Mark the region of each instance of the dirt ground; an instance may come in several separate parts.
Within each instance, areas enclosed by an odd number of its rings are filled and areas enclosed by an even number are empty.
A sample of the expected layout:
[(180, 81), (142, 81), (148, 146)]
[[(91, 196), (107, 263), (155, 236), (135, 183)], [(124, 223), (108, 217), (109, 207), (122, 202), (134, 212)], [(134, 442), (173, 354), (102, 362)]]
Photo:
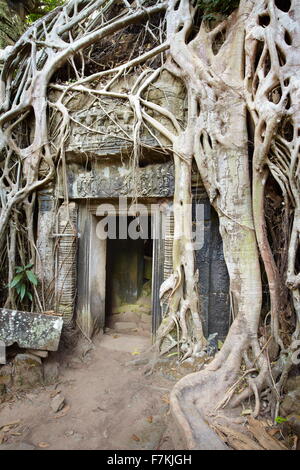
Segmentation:
[[(136, 335), (116, 334), (112, 333), (97, 337), (92, 345), (82, 338), (74, 350), (51, 354), (59, 363), (59, 379), (57, 383), (18, 394), (11, 400), (0, 405), (0, 429), (6, 431), (4, 441), (0, 446), (0, 450), (11, 449), (55, 449), (64, 450), (80, 449), (127, 450), (158, 449), (170, 450), (175, 449), (169, 407), (169, 393), (178, 378), (175, 372), (159, 366), (151, 376), (144, 375), (144, 366), (128, 365), (129, 361), (137, 358), (141, 352), (150, 346), (150, 338)], [(55, 413), (51, 407), (51, 401), (59, 391), (65, 399), (64, 409)], [(2, 426), (16, 422), (7, 428)], [(176, 436), (178, 448), (178, 436)]]

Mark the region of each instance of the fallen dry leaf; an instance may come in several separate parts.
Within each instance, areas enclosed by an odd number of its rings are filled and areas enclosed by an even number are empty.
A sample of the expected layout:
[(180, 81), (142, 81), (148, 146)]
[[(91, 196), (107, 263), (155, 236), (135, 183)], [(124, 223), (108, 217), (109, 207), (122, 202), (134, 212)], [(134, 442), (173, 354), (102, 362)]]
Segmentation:
[(266, 430), (264, 423), (259, 420), (249, 416), (248, 419), (248, 429), (253, 435), (262, 447), (267, 450), (288, 450), (283, 443), (273, 437), (270, 436)]
[(251, 415), (253, 411), (251, 410), (253, 409), (248, 408), (250, 409), (244, 409), (241, 414), (242, 416)]
[(11, 427), (7, 426), (5, 426), (2, 428), (2, 432), (4, 433), (8, 433), (6, 432), (10, 431)]
[(298, 444), (298, 436), (295, 435), (293, 438), (293, 441), (292, 450), (297, 450)]
[(56, 395), (60, 393), (60, 390), (53, 390), (50, 394), (50, 398), (54, 398)]
[(139, 442), (140, 440), (140, 438), (134, 434), (131, 436), (132, 441), (133, 440)]
[(130, 354), (135, 355), (140, 355), (140, 352), (137, 350), (135, 350)]
[(168, 404), (170, 403), (170, 399), (168, 394), (166, 394), (162, 396), (161, 399), (162, 401)]
[(38, 442), (38, 447), (41, 448), (47, 448), (51, 445), (49, 443), (45, 442), (40, 442), (39, 444)]
[(15, 421), (1, 425), (0, 426), (0, 430), (2, 430), (2, 432), (5, 427), (5, 429), (7, 428), (14, 427), (20, 424), (21, 422), (22, 421), (19, 420)]
[(214, 424), (216, 425), (211, 426), (212, 428), (224, 442), (228, 443), (233, 449), (238, 450), (264, 450), (262, 446), (261, 446), (253, 439), (243, 433), (230, 428), (228, 426), (224, 426), (219, 424)]

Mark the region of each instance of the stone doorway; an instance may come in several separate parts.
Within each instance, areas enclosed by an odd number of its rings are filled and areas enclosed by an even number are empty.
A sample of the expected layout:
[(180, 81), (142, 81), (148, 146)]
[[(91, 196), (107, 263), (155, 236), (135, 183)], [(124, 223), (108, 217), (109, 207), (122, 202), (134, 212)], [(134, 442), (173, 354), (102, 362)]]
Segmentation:
[[(141, 240), (128, 240), (128, 246), (125, 240), (115, 236), (115, 240), (105, 239), (99, 239), (97, 232), (99, 221), (108, 216), (116, 217), (119, 223), (121, 218), (125, 216), (129, 224), (136, 216), (126, 210), (122, 210), (112, 203), (108, 204), (99, 211), (100, 203), (88, 205), (79, 204), (79, 228), (80, 236), (78, 254), (78, 264), (76, 322), (83, 333), (89, 338), (107, 326), (112, 313), (122, 312), (122, 304), (136, 304), (133, 309), (138, 310), (145, 320), (147, 314), (148, 331), (152, 332), (153, 339), (161, 320), (161, 311), (159, 299), (159, 289), (163, 280), (164, 270), (164, 245), (162, 223), (167, 205), (162, 202), (158, 203), (154, 200), (144, 206), (148, 209), (140, 214), (148, 218), (149, 234), (151, 226), (152, 239), (148, 236)], [(136, 282), (137, 287), (135, 292), (129, 279), (126, 258), (128, 263), (135, 259), (137, 274)], [(122, 297), (116, 306), (116, 293), (119, 289), (122, 293)], [(122, 253), (123, 262), (118, 261), (117, 253)], [(114, 310), (120, 306), (121, 310)]]
[[(141, 233), (141, 237), (136, 239), (126, 238), (108, 238), (106, 248), (106, 278), (105, 301), (105, 327), (117, 326), (121, 329), (126, 330), (131, 328), (138, 327), (142, 320), (147, 323), (149, 332), (151, 331), (151, 323), (152, 275), (153, 253), (153, 244), (151, 236), (151, 216), (148, 216), (144, 222)], [(126, 224), (127, 228), (131, 224), (138, 224), (138, 219), (134, 217), (118, 216), (116, 226), (116, 233), (119, 234), (120, 219), (124, 217), (123, 224)]]

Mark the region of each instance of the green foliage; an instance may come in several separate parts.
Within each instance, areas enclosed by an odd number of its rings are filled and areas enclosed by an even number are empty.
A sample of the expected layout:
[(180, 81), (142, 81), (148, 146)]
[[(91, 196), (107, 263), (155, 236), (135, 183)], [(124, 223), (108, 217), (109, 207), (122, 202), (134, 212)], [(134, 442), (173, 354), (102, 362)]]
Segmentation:
[(38, 1), (39, 5), (36, 11), (27, 15), (27, 22), (30, 24), (54, 9), (59, 6), (63, 5), (64, 4), (66, 0), (44, 0), (39, 2)]
[(275, 422), (278, 424), (280, 424), (284, 422), (287, 422), (287, 419), (280, 416), (278, 416), (275, 418)]
[(9, 285), (10, 288), (15, 288), (21, 302), (26, 297), (28, 297), (30, 301), (34, 300), (30, 291), (32, 286), (37, 286), (38, 281), (36, 276), (32, 270), (33, 264), (29, 264), (25, 266), (16, 266), (16, 274), (15, 276)]
[(223, 14), (227, 16), (235, 9), (239, 6), (240, 0), (198, 0), (198, 6), (203, 12), (203, 19), (208, 20), (212, 20), (216, 18), (214, 14)]

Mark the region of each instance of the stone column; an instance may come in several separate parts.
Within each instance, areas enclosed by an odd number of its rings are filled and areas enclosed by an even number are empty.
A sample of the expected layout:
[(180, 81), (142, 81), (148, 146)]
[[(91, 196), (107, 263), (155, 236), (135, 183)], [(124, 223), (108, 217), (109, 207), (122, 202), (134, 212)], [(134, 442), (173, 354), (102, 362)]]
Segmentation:
[(54, 306), (54, 243), (53, 234), (55, 223), (55, 201), (53, 188), (48, 188), (38, 192), (38, 210), (37, 248), (38, 254), (36, 260), (36, 271), (39, 282), (38, 290), (42, 306), (45, 311), (49, 310), (53, 310)]

